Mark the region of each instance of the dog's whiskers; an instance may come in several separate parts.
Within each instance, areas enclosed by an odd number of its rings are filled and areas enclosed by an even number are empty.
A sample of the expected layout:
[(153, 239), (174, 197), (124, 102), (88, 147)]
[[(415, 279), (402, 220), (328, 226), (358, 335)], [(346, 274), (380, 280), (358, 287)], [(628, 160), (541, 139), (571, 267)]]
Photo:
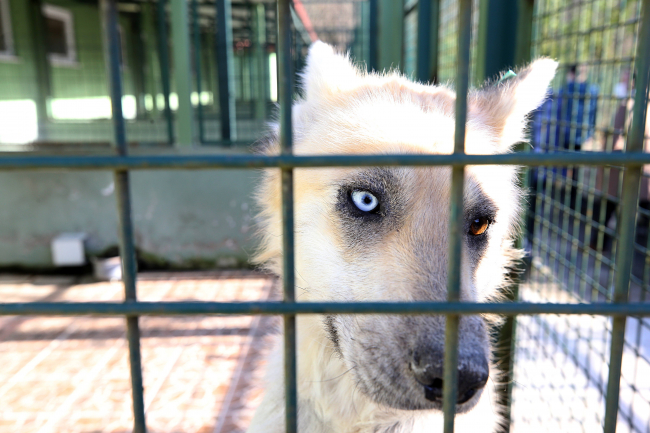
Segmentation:
[(335, 377), (318, 381), (309, 381), (309, 383), (320, 383), (327, 382), (339, 379), (354, 369), (358, 367), (355, 365), (339, 375)]

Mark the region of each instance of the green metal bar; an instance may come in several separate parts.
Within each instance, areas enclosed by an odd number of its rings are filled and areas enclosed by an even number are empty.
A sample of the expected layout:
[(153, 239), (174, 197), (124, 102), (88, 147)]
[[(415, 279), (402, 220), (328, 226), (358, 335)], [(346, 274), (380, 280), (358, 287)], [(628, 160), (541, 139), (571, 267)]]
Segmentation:
[[(430, 20), (433, 0), (419, 0), (417, 14), (418, 12), (417, 33), (417, 54), (416, 77), (417, 80), (423, 83), (428, 83), (430, 79), (429, 66), (430, 68), (431, 45), (431, 24)], [(437, 27), (435, 29), (437, 32)]]
[(158, 40), (159, 60), (161, 76), (161, 80), (164, 103), (164, 111), (167, 127), (168, 142), (172, 145), (175, 141), (175, 137), (173, 116), (170, 105), (170, 94), (171, 90), (169, 69), (169, 50), (167, 33), (167, 17), (166, 8), (167, 0), (158, 0)]
[(378, 4), (377, 11), (377, 26), (376, 41), (377, 47), (382, 47), (376, 49), (376, 70), (383, 71), (381, 70), (396, 69), (403, 70), (402, 60), (403, 54), (404, 5), (402, 1), (388, 0), (377, 0)]
[(206, 169), (229, 168), (236, 169), (251, 168), (270, 168), (357, 167), (388, 166), (436, 166), (493, 165), (562, 166), (578, 165), (595, 166), (608, 164), (631, 167), (638, 167), (645, 164), (650, 164), (650, 153), (619, 153), (590, 152), (569, 154), (555, 153), (542, 154), (528, 153), (517, 153), (493, 155), (407, 155), (340, 155), (306, 156), (284, 155), (275, 156), (239, 155), (179, 155), (103, 156), (0, 156), (0, 170), (103, 170)]
[(518, 5), (517, 31), (516, 36), (514, 61), (515, 65), (521, 65), (530, 61), (531, 59), (532, 35), (534, 8), (535, 0), (518, 0), (517, 7)]
[(235, 86), (234, 79), (232, 22), (231, 0), (217, 0), (215, 3), (217, 18), (216, 41), (216, 51), (218, 82), (221, 131), (221, 138), (224, 140), (236, 140), (236, 123)]
[(178, 106), (176, 114), (178, 138), (177, 144), (186, 145), (192, 145), (194, 141), (193, 109), (191, 104), (192, 82), (191, 72), (189, 22), (187, 0), (171, 0), (171, 15), (172, 41), (174, 65), (174, 72), (176, 84), (176, 91), (178, 102)]
[(202, 52), (201, 35), (201, 31), (199, 19), (199, 9), (198, 0), (192, 0), (192, 18), (194, 38), (194, 60), (196, 75), (196, 87), (198, 98), (197, 111), (198, 133), (198, 138), (199, 144), (203, 143), (205, 137), (204, 116), (203, 106), (201, 102), (202, 86), (202, 67), (201, 56)]
[[(136, 289), (136, 266), (131, 210), (129, 172), (124, 170), (115, 170), (114, 179), (118, 210), (120, 245), (120, 253), (125, 294), (125, 302), (137, 302)], [(105, 9), (107, 38), (109, 43), (111, 91), (112, 115), (117, 151), (120, 156), (127, 156), (127, 147), (125, 125), (122, 109), (122, 81), (120, 67), (120, 44), (117, 7), (116, 0), (109, 0)], [(140, 343), (140, 335), (137, 316), (127, 317), (127, 338), (128, 342), (134, 418), (134, 433), (146, 433), (146, 428), (144, 406)]]
[[(642, 173), (642, 167), (628, 167), (625, 172), (623, 178), (620, 219), (618, 223), (618, 247), (616, 251), (616, 263), (615, 286), (613, 302), (623, 304), (628, 302), (630, 279), (634, 251), (636, 214), (639, 196), (639, 190)], [(636, 72), (636, 90), (633, 113), (632, 124), (625, 149), (634, 152), (643, 152), (646, 121), (648, 94), (650, 78), (650, 0), (643, 0), (641, 13), (642, 19), (640, 25), (638, 37), (635, 68)], [(614, 317), (613, 322), (611, 342), (609, 372), (606, 397), (604, 433), (615, 433), (619, 406), (620, 382), (625, 337), (626, 317)]]
[(378, 4), (379, 0), (369, 0), (369, 44), (368, 63), (367, 67), (368, 71), (378, 71), (378, 29), (379, 9)]
[(480, 4), (477, 44), (477, 50), (475, 70), (475, 80), (477, 84), (494, 77), (503, 70), (514, 66), (517, 24), (518, 13), (517, 6), (518, 0), (482, 0)]
[[(455, 131), (454, 154), (457, 156), (465, 153), (465, 139), (467, 112), (467, 98), (469, 75), (469, 56), (471, 33), (471, 24), (472, 4), (471, 0), (461, 0), (459, 5), (456, 92), (455, 119)], [(448, 257), (447, 298), (449, 302), (455, 302), (460, 299), (461, 289), (461, 259), (463, 239), (463, 212), (464, 166), (453, 166), (452, 171), (452, 177), (449, 225), (449, 250)], [(446, 318), (443, 393), (444, 433), (453, 433), (457, 399), (458, 367), (458, 338), (459, 316), (450, 314)]]
[[(291, 16), (291, 0), (279, 0), (277, 4), (278, 34), (278, 83), (280, 110), (280, 140), (281, 152), (283, 156), (290, 156), (292, 152), (292, 110), (293, 88)], [(283, 302), (290, 305), (295, 303), (295, 263), (293, 177), (293, 168), (284, 166), (281, 171), (282, 191), (283, 259)], [(298, 432), (297, 419), (297, 389), (296, 316), (288, 313), (284, 318), (284, 368), (285, 390), (285, 420), (287, 433), (294, 433)]]
[(401, 314), (410, 315), (455, 314), (471, 315), (482, 314), (495, 314), (508, 316), (549, 314), (576, 315), (631, 316), (646, 317), (650, 316), (650, 303), (627, 303), (623, 304), (607, 303), (538, 303), (516, 302), (489, 303), (447, 302), (301, 302), (290, 303), (272, 301), (264, 302), (135, 302), (52, 302), (0, 303), (0, 316), (15, 315), (71, 316), (90, 315), (98, 317), (115, 316), (172, 316), (195, 315), (286, 315), (309, 314)]
[(254, 59), (257, 76), (253, 78), (257, 88), (255, 104), (255, 118), (263, 122), (267, 117), (267, 106), (269, 82), (267, 70), (268, 68), (268, 58), (266, 51), (267, 36), (265, 4), (261, 3), (252, 6), (253, 18), (254, 46)]
[(36, 74), (37, 85), (36, 88), (36, 104), (39, 129), (39, 135), (40, 137), (41, 128), (47, 121), (49, 117), (48, 102), (52, 92), (51, 73), (51, 69), (47, 51), (46, 28), (44, 16), (42, 11), (43, 5), (42, 0), (29, 0), (29, 23), (33, 42), (32, 49), (33, 63)]
[(439, 83), (438, 75), (439, 63), (440, 41), (439, 37), (440, 27), (440, 16), (441, 0), (430, 0), (431, 4), (430, 25), (431, 25), (430, 38), (430, 52), (429, 75), (428, 81), (432, 83)]
[[(506, 383), (497, 389), (497, 402), (503, 409), (503, 416), (500, 427), (502, 433), (510, 433), (512, 418), (512, 399), (514, 384), (514, 373), (516, 348), (517, 318), (512, 316), (506, 318), (499, 332), (496, 348), (498, 362), (497, 367), (502, 373), (500, 383)], [(516, 31), (512, 66), (528, 63), (531, 57), (531, 45), (534, 5), (534, 0), (515, 0), (517, 8)], [(517, 301), (519, 296), (519, 281), (521, 276), (517, 275), (506, 294), (506, 298), (510, 301)], [(529, 169), (519, 174), (520, 185), (529, 185)], [(521, 142), (516, 151), (523, 152), (531, 152), (530, 146)], [(523, 249), (523, 241), (524, 233), (522, 232), (517, 240), (517, 249)], [(522, 227), (526, 226), (526, 217), (522, 215)], [(504, 69), (509, 65), (503, 65)], [(527, 204), (521, 203), (522, 207)]]
[[(508, 316), (499, 331), (495, 357), (498, 361), (497, 367), (505, 376), (499, 383), (499, 387), (504, 389), (497, 389), (497, 402), (502, 408), (501, 432), (505, 433), (510, 431), (512, 394), (514, 384), (513, 377), (516, 347), (516, 332), (517, 322), (515, 316)], [(511, 287), (511, 292), (506, 295), (508, 300), (515, 301), (518, 297), (518, 283), (514, 283)]]

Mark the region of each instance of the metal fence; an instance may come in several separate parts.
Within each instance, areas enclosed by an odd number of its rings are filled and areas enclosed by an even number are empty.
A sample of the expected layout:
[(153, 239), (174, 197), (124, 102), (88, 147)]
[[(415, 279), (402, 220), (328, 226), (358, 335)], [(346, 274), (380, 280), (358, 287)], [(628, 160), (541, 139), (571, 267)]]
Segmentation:
[[(530, 171), (528, 182), (531, 193), (527, 219), (526, 246), (531, 259), (527, 281), (520, 288), (521, 299), (537, 302), (615, 302), (625, 299), (637, 303), (648, 303), (650, 290), (648, 171), (635, 171), (612, 163), (601, 167), (548, 167)], [(553, 94), (536, 114), (532, 127), (532, 146), (540, 154), (572, 155), (578, 152), (609, 152), (613, 155), (644, 150), (644, 130), (639, 116), (646, 117), (640, 65), (647, 64), (648, 49), (642, 50), (646, 37), (640, 0), (611, 4), (607, 2), (568, 2), (545, 1), (536, 3), (533, 19), (532, 52), (534, 56), (548, 56), (559, 59), (561, 66), (555, 79)], [(624, 354), (622, 365), (618, 431), (650, 432), (650, 385), (645, 378), (650, 367), (649, 341), (650, 323), (647, 318), (627, 318), (624, 332), (622, 318), (611, 321), (601, 317), (568, 318), (537, 316), (519, 319), (516, 347), (514, 385), (513, 424), (524, 432), (534, 425), (540, 431), (595, 431), (604, 421), (603, 402), (607, 395), (608, 383), (618, 379), (611, 373), (607, 376), (607, 363), (618, 369), (618, 359), (608, 359), (608, 347), (620, 345)], [(630, 183), (632, 177), (640, 182), (640, 189)], [(631, 117), (636, 122), (635, 129), (629, 129)], [(620, 260), (629, 260), (624, 269), (620, 267)], [(543, 399), (551, 393), (556, 399)], [(638, 190), (638, 202), (632, 195)], [(538, 428), (543, 419), (544, 429)]]
[[(296, 314), (446, 314), (444, 384), (444, 431), (450, 433), (454, 430), (459, 315), (489, 313), (508, 315), (596, 315), (612, 317), (608, 354), (603, 354), (603, 361), (609, 361), (608, 380), (601, 382), (606, 405), (602, 422), (606, 433), (616, 432), (626, 325), (627, 316), (650, 317), (650, 303), (630, 302), (630, 287), (639, 287), (644, 300), (649, 277), (645, 268), (641, 276), (632, 272), (636, 250), (647, 259), (648, 246), (635, 246), (635, 222), (638, 214), (648, 216), (647, 209), (637, 206), (643, 165), (650, 164), (650, 154), (643, 152), (648, 83), (650, 70), (650, 0), (643, 0), (634, 59), (629, 60), (636, 74), (632, 121), (624, 152), (534, 152), (484, 156), (463, 154), (470, 64), (470, 37), (472, 25), (472, 0), (459, 1), (456, 61), (456, 128), (454, 153), (450, 155), (416, 155), (292, 156), (291, 104), (293, 93), (292, 22), (290, 0), (279, 0), (277, 9), (278, 29), (277, 38), (281, 155), (272, 157), (241, 155), (172, 156), (128, 156), (122, 101), (118, 18), (115, 0), (109, 0), (105, 11), (110, 52), (111, 97), (117, 156), (8, 156), (0, 158), (0, 170), (113, 170), (120, 224), (120, 239), (126, 301), (119, 303), (0, 303), (1, 315), (121, 315), (126, 317), (129, 347), (135, 432), (146, 432), (144, 408), (138, 317), (143, 315), (274, 314), (284, 316), (284, 342), (286, 421), (286, 432), (297, 432), (296, 357)], [(448, 302), (397, 303), (393, 302), (321, 303), (303, 303), (295, 301), (293, 194), (293, 172), (294, 168), (350, 166), (403, 166), (452, 166)], [(282, 173), (283, 258), (283, 301), (232, 303), (206, 302), (142, 302), (137, 300), (134, 241), (131, 217), (130, 170), (183, 169), (229, 169), (233, 168), (279, 168)], [(553, 298), (548, 302), (511, 302), (488, 304), (459, 302), (463, 187), (465, 166), (482, 164), (522, 165), (539, 167), (533, 178), (537, 178), (536, 210), (532, 215), (535, 230), (530, 238), (533, 255), (532, 286), (541, 287), (551, 281), (558, 287), (578, 287), (570, 293), (580, 298)], [(617, 228), (610, 229), (603, 218), (592, 220), (597, 199), (595, 180), (599, 172), (612, 174), (616, 165), (622, 178), (617, 199)], [(610, 255), (586, 247), (594, 237), (602, 247), (608, 236), (616, 239)], [(537, 25), (544, 29), (544, 17), (567, 9), (559, 3), (553, 10), (538, 10)], [(603, 191), (600, 195), (599, 215), (607, 213), (605, 202), (613, 199)], [(187, 14), (187, 2), (174, 1), (175, 14)], [(536, 43), (541, 47), (545, 38), (555, 37), (538, 31)], [(606, 275), (606, 284), (599, 282), (601, 273), (592, 273), (586, 262)], [(577, 205), (586, 197), (586, 215)], [(542, 328), (532, 318), (526, 326)], [(418, 63), (429, 64), (428, 59), (418, 59)], [(576, 39), (583, 33), (576, 29)]]

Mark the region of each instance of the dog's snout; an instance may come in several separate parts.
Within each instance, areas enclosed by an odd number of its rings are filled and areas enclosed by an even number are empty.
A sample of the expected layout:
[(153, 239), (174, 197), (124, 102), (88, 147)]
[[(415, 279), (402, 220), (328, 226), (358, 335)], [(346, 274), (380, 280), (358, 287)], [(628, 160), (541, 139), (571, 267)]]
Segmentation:
[[(425, 398), (430, 401), (442, 403), (443, 383), (443, 364), (444, 356), (438, 351), (434, 351), (426, 354), (416, 352), (411, 363), (411, 369), (417, 382), (424, 387)], [(486, 385), (489, 375), (489, 368), (487, 360), (484, 355), (477, 353), (463, 355), (459, 354), (458, 365), (458, 384), (457, 403), (462, 404), (468, 401), (479, 391)]]

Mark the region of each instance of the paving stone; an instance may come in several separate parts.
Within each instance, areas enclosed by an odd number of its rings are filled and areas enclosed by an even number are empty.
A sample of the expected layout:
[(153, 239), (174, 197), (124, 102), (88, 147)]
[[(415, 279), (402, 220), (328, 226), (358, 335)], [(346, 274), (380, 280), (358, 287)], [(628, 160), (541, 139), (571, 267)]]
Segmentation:
[[(28, 317), (0, 317), (0, 433), (113, 432), (130, 432), (133, 424), (128, 356), (124, 318), (58, 317)], [(264, 369), (277, 319), (268, 317), (219, 317), (190, 316), (186, 317), (140, 317), (145, 405), (149, 432), (192, 432), (237, 433), (245, 430), (261, 398), (261, 387)], [(252, 272), (155, 273), (138, 275), (138, 298), (147, 301), (247, 301), (268, 299), (275, 281), (266, 275)], [(3, 302), (50, 301), (118, 301), (123, 299), (123, 287), (118, 283), (94, 283), (66, 277), (25, 277), (0, 275), (0, 298)]]

